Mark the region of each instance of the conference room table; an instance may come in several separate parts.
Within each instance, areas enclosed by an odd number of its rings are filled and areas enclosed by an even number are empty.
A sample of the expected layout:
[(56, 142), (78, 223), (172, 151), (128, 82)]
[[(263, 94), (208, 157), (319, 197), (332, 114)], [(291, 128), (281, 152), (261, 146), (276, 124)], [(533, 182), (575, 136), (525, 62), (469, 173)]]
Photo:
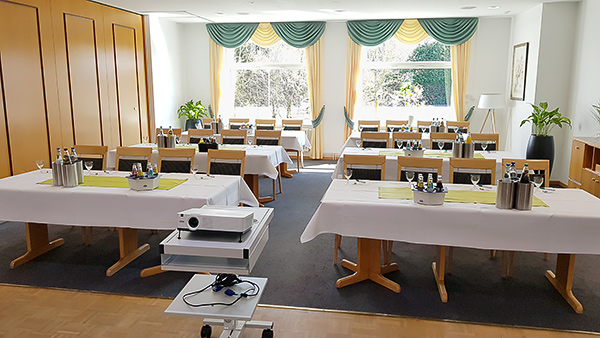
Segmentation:
[[(397, 179), (397, 170), (398, 166), (397, 159), (399, 155), (401, 156), (405, 153), (399, 149), (385, 148), (353, 148), (349, 147), (344, 149), (342, 154), (338, 160), (333, 174), (331, 179), (343, 178), (343, 156), (347, 154), (358, 155), (367, 155), (371, 156), (386, 155), (385, 180), (393, 181)], [(476, 158), (496, 159), (496, 179), (501, 178), (503, 174), (502, 161), (503, 158), (516, 158), (512, 153), (505, 151), (475, 151)], [(433, 158), (442, 158), (443, 162), (442, 173), (444, 182), (449, 182), (450, 175), (449, 160), (452, 155), (452, 150), (443, 151), (426, 149), (424, 153), (424, 157)]]
[(50, 181), (52, 177), (51, 170), (44, 169), (42, 173), (38, 170), (0, 179), (0, 219), (4, 221), (25, 222), (27, 247), (27, 252), (10, 263), (12, 269), (64, 244), (64, 240), (60, 238), (49, 241), (48, 224), (90, 227), (118, 227), (120, 248), (120, 259), (106, 271), (109, 277), (149, 249), (149, 244), (138, 245), (137, 231), (141, 229), (164, 230), (173, 230), (177, 228), (177, 212), (191, 208), (199, 208), (205, 205), (237, 206), (241, 203), (252, 206), (259, 206), (258, 201), (240, 176), (211, 175), (210, 177), (188, 174), (160, 174), (162, 188), (146, 191), (129, 190), (125, 172), (91, 171), (91, 175), (84, 173), (84, 184), (74, 187), (53, 186)]
[[(578, 314), (584, 309), (572, 292), (575, 256), (579, 254), (600, 254), (600, 212), (600, 199), (580, 189), (557, 189), (545, 192), (538, 188), (533, 195), (548, 206), (533, 206), (530, 211), (498, 209), (494, 206), (496, 186), (488, 186), (474, 191), (471, 185), (448, 184), (449, 192), (443, 205), (435, 206), (414, 203), (408, 182), (373, 181), (347, 182), (343, 180), (334, 180), (324, 195), (318, 208), (300, 237), (302, 243), (308, 242), (320, 234), (329, 233), (358, 238), (357, 264), (344, 260), (341, 265), (355, 272), (353, 275), (339, 279), (335, 285), (339, 288), (369, 279), (399, 293), (399, 284), (382, 275), (399, 269), (395, 263), (381, 265), (381, 255), (382, 241), (395, 241), (438, 246), (437, 260), (431, 264), (441, 300), (446, 303), (448, 297), (444, 282), (447, 248), (452, 247), (550, 253), (557, 253), (556, 271), (547, 270), (545, 276)], [(464, 190), (475, 202), (464, 199)], [(454, 202), (447, 201), (454, 190), (453, 198)]]
[[(259, 196), (259, 186), (258, 181), (259, 175), (264, 175), (276, 181), (278, 174), (277, 166), (282, 171), (284, 171), (283, 164), (292, 164), (290, 157), (282, 146), (276, 146), (234, 145), (219, 145), (219, 149), (241, 150), (245, 150), (246, 154), (244, 170), (244, 178), (250, 189), (255, 195), (258, 200)], [(206, 152), (200, 152), (196, 150), (194, 162), (200, 173), (206, 173), (207, 170), (208, 156)], [(106, 160), (108, 170), (115, 170), (116, 150), (114, 149), (108, 152)], [(153, 147), (151, 162), (153, 164), (158, 164), (158, 149), (155, 144), (139, 144), (135, 147)], [(198, 149), (197, 145), (182, 145), (177, 147)], [(267, 197), (265, 198), (260, 198), (261, 202), (269, 202), (273, 197)]]

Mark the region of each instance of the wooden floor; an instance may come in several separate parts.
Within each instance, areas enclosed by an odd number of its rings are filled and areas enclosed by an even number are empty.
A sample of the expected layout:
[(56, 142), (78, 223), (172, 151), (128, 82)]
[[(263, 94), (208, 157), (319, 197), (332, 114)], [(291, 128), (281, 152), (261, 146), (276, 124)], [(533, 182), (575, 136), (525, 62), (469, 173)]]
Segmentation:
[[(86, 292), (61, 290), (5, 285), (0, 285), (0, 337), (143, 337), (199, 337), (201, 322), (198, 318), (167, 316), (162, 313), (170, 303), (169, 299), (124, 296)], [(530, 338), (599, 337), (598, 335), (541, 330), (479, 325), (388, 316), (356, 314), (327, 311), (293, 309), (265, 306), (259, 306), (253, 319), (271, 321), (275, 323), (275, 337), (284, 338), (329, 338), (416, 337), (526, 337)], [(247, 329), (242, 336), (248, 338), (260, 338), (261, 331), (257, 329)], [(222, 329), (214, 326), (213, 337), (218, 337)]]

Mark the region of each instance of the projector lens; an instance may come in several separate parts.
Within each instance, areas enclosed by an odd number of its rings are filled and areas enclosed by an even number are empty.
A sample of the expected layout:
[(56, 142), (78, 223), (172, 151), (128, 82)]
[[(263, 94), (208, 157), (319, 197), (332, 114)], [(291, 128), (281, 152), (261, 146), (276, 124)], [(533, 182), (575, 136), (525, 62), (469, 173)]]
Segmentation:
[(190, 217), (190, 219), (188, 221), (188, 226), (190, 230), (196, 230), (199, 225), (199, 222), (197, 218), (195, 217)]

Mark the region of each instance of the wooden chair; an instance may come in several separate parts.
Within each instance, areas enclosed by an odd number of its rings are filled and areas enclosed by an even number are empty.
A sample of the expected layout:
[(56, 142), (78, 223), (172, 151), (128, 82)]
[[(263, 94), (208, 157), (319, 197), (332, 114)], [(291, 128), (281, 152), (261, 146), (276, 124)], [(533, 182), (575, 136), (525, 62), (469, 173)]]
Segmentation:
[[(544, 187), (550, 187), (550, 171), (549, 160), (520, 159), (508, 158), (502, 158), (502, 167), (505, 168), (507, 163), (515, 162), (515, 166), (518, 173), (521, 173), (525, 163), (527, 163), (530, 171), (534, 172), (532, 175), (530, 172), (530, 176), (544, 176)], [(502, 251), (502, 277), (510, 277), (512, 273), (512, 269), (514, 265), (514, 251)], [(496, 256), (496, 252), (494, 249), (490, 254), (490, 258), (494, 258)], [(547, 260), (548, 254), (544, 252), (544, 260)]]
[(390, 136), (388, 132), (361, 132), (361, 142), (363, 147), (367, 148), (389, 148), (389, 136)]
[(92, 170), (106, 170), (106, 158), (108, 147), (106, 146), (84, 145), (74, 145), (75, 149), (79, 159), (85, 163), (87, 161), (92, 161), (93, 165)]
[(391, 132), (399, 132), (402, 126), (410, 127), (409, 126), (408, 120), (386, 120), (386, 131)]
[[(352, 170), (352, 179), (374, 180), (383, 181), (385, 178), (385, 170), (386, 156), (380, 155), (376, 156), (366, 155), (351, 155), (347, 154), (343, 156), (343, 170), (350, 169)], [(337, 264), (338, 251), (341, 245), (342, 236), (338, 234), (335, 234), (334, 247), (334, 265)]]
[[(277, 146), (281, 145), (281, 130), (274, 131), (276, 130), (255, 130), (255, 138), (254, 145), (272, 145)], [(281, 170), (278, 165), (277, 167), (279, 183), (279, 190), (281, 194), (282, 192)], [(273, 180), (273, 200), (275, 199), (276, 193), (276, 181), (278, 180)]]
[(229, 121), (229, 129), (236, 130), (236, 129), (240, 129), (243, 124), (249, 122), (249, 118), (230, 118)]
[(214, 119), (209, 117), (210, 118), (202, 118), (202, 125), (203, 129), (212, 129), (212, 124), (211, 124)]
[(456, 139), (456, 134), (454, 133), (436, 133), (434, 132), (430, 134), (430, 149), (439, 149), (438, 142), (444, 142), (443, 148), (441, 149), (448, 150), (452, 150), (454, 140)]
[(282, 122), (282, 130), (300, 131), (302, 130), (303, 120), (301, 119), (283, 119)]
[(152, 148), (148, 147), (117, 147), (116, 152), (115, 169), (118, 171), (131, 171), (133, 163), (140, 162), (142, 165), (142, 170), (147, 172), (147, 166), (151, 160)]
[(176, 148), (158, 148), (158, 171), (161, 172), (172, 173), (170, 172), (181, 173), (190, 173), (194, 165), (195, 149), (183, 148), (178, 149)]
[(203, 138), (209, 137), (214, 135), (214, 131), (211, 129), (189, 129), (188, 132), (188, 143), (192, 144), (193, 143), (199, 143), (199, 141)]
[(432, 123), (432, 121), (417, 121), (417, 131), (421, 133), (427, 133), (430, 131), (430, 127)]
[(208, 152), (207, 174), (234, 175), (240, 175), (243, 179), (244, 175), (245, 157), (246, 152), (241, 150), (225, 150), (209, 149)]
[(358, 120), (358, 130), (362, 132), (376, 132), (380, 130), (380, 121), (378, 120)]
[(258, 130), (275, 130), (276, 119), (256, 119), (255, 122), (255, 129)]
[(419, 141), (423, 138), (421, 133), (413, 132), (393, 132), (392, 135), (392, 142), (391, 147), (397, 147), (398, 140), (399, 141)]
[(472, 173), (480, 174), (480, 179), (479, 184), (495, 185), (496, 169), (496, 160), (494, 159), (459, 158), (450, 158), (450, 172), (449, 183), (457, 183), (472, 184), (470, 177)]
[(474, 144), (474, 150), (483, 150), (482, 145), (486, 142), (487, 146), (486, 150), (493, 151), (498, 150), (499, 138), (499, 134), (495, 133), (471, 133), (471, 137)]
[(470, 121), (448, 121), (446, 122), (447, 126), (447, 131), (449, 132), (456, 133), (456, 129), (457, 129), (463, 133), (471, 132), (470, 131)]
[(439, 158), (428, 158), (412, 157), (398, 156), (397, 180), (407, 182), (406, 173), (408, 171), (413, 171), (415, 174), (413, 181), (417, 181), (418, 174), (423, 174), (426, 179), (428, 174), (432, 173), (434, 177), (434, 181), (436, 181), (438, 176), (442, 174), (443, 159)]
[[(173, 132), (175, 136), (181, 137), (182, 131), (182, 129), (180, 128), (172, 128)], [(169, 128), (162, 128), (164, 134), (167, 135), (168, 133)], [(158, 135), (160, 131), (160, 128), (156, 128), (156, 135)]]
[(221, 144), (236, 144), (245, 145), (247, 141), (247, 131), (245, 130), (244, 130), (225, 129), (221, 131)]

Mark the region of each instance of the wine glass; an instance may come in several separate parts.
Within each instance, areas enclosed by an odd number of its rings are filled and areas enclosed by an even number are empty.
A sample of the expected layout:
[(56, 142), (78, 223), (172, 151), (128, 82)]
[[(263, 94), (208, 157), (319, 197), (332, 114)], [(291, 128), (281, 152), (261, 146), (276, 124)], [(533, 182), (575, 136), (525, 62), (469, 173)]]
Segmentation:
[(194, 179), (198, 179), (196, 177), (196, 175), (199, 170), (198, 165), (194, 165), (191, 169)]
[(397, 140), (396, 143), (397, 143), (397, 147), (400, 149), (403, 149), (404, 145), (404, 141), (402, 140)]
[(482, 151), (486, 151), (486, 150), (488, 146), (488, 142), (486, 141), (482, 143), (481, 144)]
[(355, 142), (357, 148), (360, 148), (362, 143), (362, 140), (360, 139), (356, 139)]
[(143, 142), (144, 144), (148, 144), (149, 140), (149, 137), (147, 136), (143, 136)]
[(532, 176), (532, 183), (534, 184), (535, 188), (539, 189), (542, 184), (544, 181), (544, 177), (539, 175), (534, 175), (536, 176)]
[(93, 161), (85, 161), (84, 164), (88, 172), (88, 176), (91, 175), (91, 170), (93, 167), (93, 163), (94, 165)]
[(352, 169), (347, 168), (345, 169), (344, 170), (344, 176), (346, 179), (346, 183), (349, 184), (349, 179), (351, 178), (352, 174)]
[(479, 183), (480, 179), (480, 175), (478, 174), (471, 174), (470, 177), (472, 183), (475, 190), (478, 190), (477, 185)]
[(36, 165), (40, 171), (40, 173), (44, 173), (42, 171), (42, 167), (43, 168), (45, 163), (44, 160), (36, 160)]
[(443, 150), (444, 144), (444, 142), (442, 141), (438, 141), (437, 144), (438, 144), (438, 148), (441, 150), (439, 151)]
[(409, 187), (412, 187), (412, 180), (414, 179), (415, 173), (414, 171), (407, 171), (405, 174), (405, 176), (409, 183)]

